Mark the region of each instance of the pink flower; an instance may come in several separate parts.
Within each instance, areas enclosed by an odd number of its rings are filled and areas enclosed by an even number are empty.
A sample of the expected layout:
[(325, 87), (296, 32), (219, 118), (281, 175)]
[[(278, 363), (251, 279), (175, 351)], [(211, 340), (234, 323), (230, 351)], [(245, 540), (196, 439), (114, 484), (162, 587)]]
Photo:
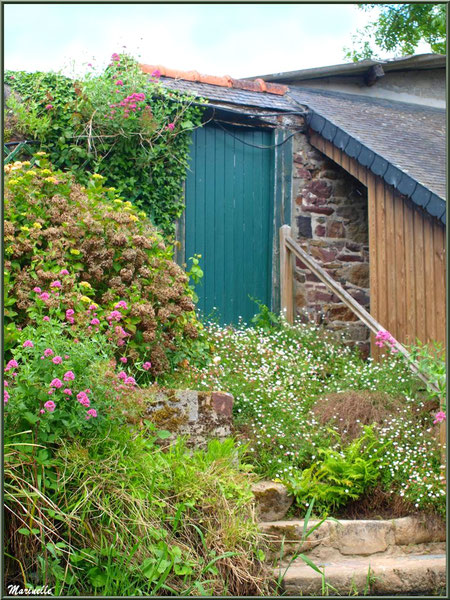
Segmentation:
[(43, 354), (44, 354), (45, 357), (52, 356), (54, 353), (52, 349), (48, 348), (46, 349), (45, 349)]
[(40, 287), (34, 287), (33, 290), (36, 293), (41, 293), (42, 291)]
[(446, 420), (446, 413), (442, 411), (440, 411), (435, 415), (435, 419), (432, 424), (436, 424), (442, 422)]
[(7, 364), (4, 370), (6, 372), (14, 368), (17, 368), (18, 366), (18, 364), (16, 360), (12, 359)]
[(49, 110), (53, 109), (53, 105), (51, 104), (47, 104), (45, 107), (46, 110)]
[(39, 297), (40, 298), (44, 300), (46, 300), (50, 298), (50, 295), (46, 292), (44, 292), (40, 294)]
[(56, 364), (60, 364), (64, 361), (63, 360), (61, 356), (55, 356), (52, 360), (53, 363)]
[(9, 387), (9, 385), (7, 381), (4, 381), (4, 387)]
[(56, 388), (60, 388), (64, 385), (63, 384), (60, 379), (56, 378), (55, 378), (51, 381), (50, 386), (51, 387)]
[(4, 403), (7, 403), (9, 400), (10, 396), (7, 390), (4, 390)]
[(66, 317), (71, 316), (73, 316), (75, 311), (72, 309), (67, 309), (65, 315), (66, 313)]
[(71, 381), (75, 379), (75, 376), (73, 372), (71, 371), (67, 371), (64, 375), (63, 377), (64, 381)]
[(100, 323), (99, 319), (98, 318), (94, 318), (90, 321), (91, 325), (99, 325)]
[(54, 402), (50, 400), (44, 404), (44, 407), (49, 411), (47, 412), (52, 412), (55, 410), (56, 406), (55, 402)]
[(122, 363), (126, 364), (127, 362), (127, 358), (125, 357), (121, 357), (120, 360)]
[(96, 309), (96, 305), (93, 304), (89, 306), (88, 309), (90, 311), (94, 311)]
[(159, 78), (161, 75), (161, 73), (159, 69), (157, 69), (152, 72), (151, 76), (155, 78)]
[(116, 304), (114, 308), (117, 309), (122, 308), (126, 310), (128, 307), (127, 308), (127, 303), (125, 301), (121, 300)]
[(69, 355), (65, 354), (64, 357), (67, 361), (69, 359)]
[(90, 406), (90, 401), (86, 393), (85, 392), (81, 392), (77, 394), (77, 399), (83, 406), (88, 407)]
[(116, 86), (123, 86), (123, 81), (121, 80), (117, 80), (115, 83)]
[(33, 342), (30, 340), (26, 340), (23, 344), (23, 348), (27, 348), (28, 347), (33, 348), (34, 346)]
[(60, 277), (61, 276), (69, 275), (69, 271), (66, 269), (62, 269), (59, 273)]
[(107, 318), (108, 321), (113, 321), (111, 320), (120, 321), (122, 317), (122, 316), (120, 312), (116, 310), (113, 310)]
[(128, 379), (127, 378), (127, 374), (123, 371), (122, 371), (118, 374), (118, 378), (124, 380)]
[(120, 60), (120, 56), (117, 53), (113, 53), (111, 57), (112, 60), (116, 62)]
[(142, 368), (147, 371), (151, 368), (151, 363), (147, 361), (143, 363)]
[(65, 388), (63, 391), (64, 394), (68, 395), (72, 395), (72, 390), (68, 388)]
[(97, 416), (97, 411), (94, 409), (89, 409), (86, 414), (86, 418), (87, 420), (91, 418), (91, 417), (96, 418)]
[(50, 321), (50, 317), (46, 316), (44, 316), (43, 319), (43, 321), (49, 322)]
[(50, 284), (50, 287), (53, 288), (61, 288), (62, 286), (60, 281), (58, 280), (56, 280)]
[(124, 381), (124, 382), (126, 385), (130, 385), (132, 386), (136, 385), (136, 381), (135, 380), (133, 377), (129, 376)]
[(174, 130), (175, 126), (175, 124), (174, 123), (170, 123), (167, 125), (167, 129), (171, 130), (172, 131)]
[(45, 412), (45, 410), (44, 409), (40, 409), (39, 413), (40, 411), (40, 414), (44, 414)]

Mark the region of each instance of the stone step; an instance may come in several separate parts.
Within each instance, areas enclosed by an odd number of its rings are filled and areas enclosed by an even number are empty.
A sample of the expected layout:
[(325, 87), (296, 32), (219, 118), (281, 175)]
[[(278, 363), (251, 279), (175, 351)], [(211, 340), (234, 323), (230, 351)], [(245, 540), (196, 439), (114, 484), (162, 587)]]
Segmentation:
[(446, 558), (444, 553), (435, 555), (412, 555), (396, 557), (391, 556), (349, 557), (333, 561), (319, 561), (315, 563), (324, 573), (325, 579), (310, 566), (299, 558), (292, 562), (287, 568), (282, 566), (276, 568), (275, 573), (277, 578), (282, 577), (282, 591), (290, 596), (327, 595), (353, 595), (357, 594), (386, 595), (419, 595), (423, 594), (432, 595), (445, 593), (446, 569)]
[[(282, 549), (283, 556), (289, 556), (297, 552), (307, 553), (308, 556), (324, 559), (339, 556), (369, 556), (379, 554), (428, 554), (445, 553), (446, 530), (444, 521), (436, 517), (419, 515), (389, 520), (353, 520), (325, 521), (302, 542), (304, 520), (285, 520), (260, 523), (260, 529), (266, 536), (272, 557), (279, 555)], [(319, 522), (312, 520), (308, 524), (308, 530)]]

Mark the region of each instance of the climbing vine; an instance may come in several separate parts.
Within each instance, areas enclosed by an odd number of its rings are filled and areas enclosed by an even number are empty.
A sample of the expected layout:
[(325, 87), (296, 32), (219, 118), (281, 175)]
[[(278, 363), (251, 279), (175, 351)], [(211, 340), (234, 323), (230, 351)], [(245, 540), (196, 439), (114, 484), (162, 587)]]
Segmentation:
[(125, 201), (130, 201), (148, 214), (153, 222), (169, 236), (173, 234), (175, 219), (181, 215), (183, 208), (183, 182), (188, 164), (189, 144), (192, 130), (201, 124), (202, 109), (193, 103), (193, 98), (165, 88), (159, 81), (160, 73), (155, 70), (151, 76), (144, 74), (135, 60), (126, 54), (113, 54), (110, 63), (101, 74), (90, 73), (81, 80), (73, 80), (60, 74), (46, 73), (6, 72), (5, 81), (13, 91), (6, 103), (15, 131), (39, 141), (55, 167), (71, 171), (80, 183), (87, 184), (91, 173), (101, 173), (106, 179), (106, 184), (115, 188)]

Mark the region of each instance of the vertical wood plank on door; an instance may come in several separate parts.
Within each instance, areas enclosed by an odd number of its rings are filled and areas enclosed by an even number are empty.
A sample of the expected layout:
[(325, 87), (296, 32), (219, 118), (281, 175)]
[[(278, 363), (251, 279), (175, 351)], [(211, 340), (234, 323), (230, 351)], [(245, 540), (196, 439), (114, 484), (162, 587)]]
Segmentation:
[(426, 343), (426, 322), (425, 301), (426, 287), (425, 271), (424, 248), (424, 216), (418, 209), (414, 209), (414, 233), (415, 255), (415, 270), (416, 292), (415, 299), (416, 321), (416, 337), (422, 342)]
[[(379, 255), (377, 251), (378, 246), (379, 234), (377, 227), (377, 212), (378, 206), (376, 192), (376, 184), (374, 175), (369, 174), (367, 178), (368, 200), (369, 245), (369, 254), (370, 304), (370, 312), (373, 317), (380, 322), (382, 322), (379, 317), (379, 301), (378, 299), (380, 290), (379, 283)], [(371, 332), (371, 355), (376, 361), (381, 354), (379, 348), (375, 343), (375, 335)]]
[(392, 199), (394, 211), (394, 220), (393, 224), (394, 230), (394, 252), (393, 261), (396, 303), (396, 322), (397, 332), (395, 337), (402, 343), (406, 343), (406, 303), (405, 294), (406, 290), (405, 263), (405, 245), (404, 222), (404, 203), (403, 199), (393, 194)]
[(404, 201), (405, 249), (405, 300), (406, 322), (407, 334), (404, 341), (408, 344), (414, 343), (416, 336), (416, 316), (415, 297), (416, 293), (415, 260), (414, 220), (414, 208), (410, 202)]
[(375, 252), (377, 256), (377, 279), (375, 283), (376, 287), (377, 303), (377, 318), (381, 325), (387, 329), (389, 328), (388, 301), (388, 279), (387, 274), (389, 257), (387, 252), (386, 229), (386, 206), (384, 182), (378, 178), (373, 176), (375, 181), (376, 215), (376, 245)]
[(436, 335), (436, 340), (445, 346), (446, 342), (446, 264), (445, 257), (446, 251), (445, 228), (439, 223), (436, 220), (433, 225), (434, 245), (434, 267), (435, 279), (434, 283), (435, 287), (436, 317), (437, 330)]
[(430, 341), (436, 338), (437, 333), (436, 328), (436, 310), (435, 287), (434, 258), (434, 250), (433, 227), (432, 220), (429, 215), (424, 215), (423, 221), (424, 239), (425, 276), (425, 301), (426, 323), (426, 341)]
[(394, 199), (392, 191), (388, 186), (384, 186), (385, 188), (384, 193), (386, 209), (386, 253), (387, 275), (386, 290), (387, 288), (387, 312), (386, 327), (396, 339), (398, 335), (398, 323), (397, 319), (398, 313), (397, 308), (396, 277), (395, 268), (396, 264), (395, 253), (396, 248), (395, 243), (395, 235), (394, 220), (395, 216), (394, 209)]

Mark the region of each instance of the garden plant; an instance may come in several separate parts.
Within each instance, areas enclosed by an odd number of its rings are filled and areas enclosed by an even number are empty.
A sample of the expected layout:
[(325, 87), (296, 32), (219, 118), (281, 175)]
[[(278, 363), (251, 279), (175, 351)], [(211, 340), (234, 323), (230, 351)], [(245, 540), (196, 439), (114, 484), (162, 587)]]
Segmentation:
[[(167, 90), (159, 81), (160, 74), (144, 75), (135, 60), (115, 53), (106, 69), (75, 80), (57, 74), (8, 72), (5, 79), (12, 89), (7, 108), (7, 130), (38, 141), (41, 148), (27, 159), (5, 165), (4, 378), (5, 532), (6, 556), (5, 583), (34, 590), (47, 584), (57, 595), (267, 595), (274, 586), (264, 563), (266, 544), (258, 529), (250, 485), (260, 478), (283, 482), (296, 499), (291, 513), (306, 518), (340, 517), (350, 510), (372, 516), (382, 509), (391, 517), (420, 511), (445, 515), (445, 485), (436, 431), (447, 414), (433, 388), (426, 388), (395, 350), (389, 332), (380, 332), (376, 341), (385, 351), (381, 361), (364, 360), (356, 349), (323, 327), (299, 319), (293, 326), (261, 304), (252, 323), (223, 327), (211, 322), (201, 323), (195, 314), (196, 286), (202, 280), (202, 256), (194, 255), (187, 273), (174, 262), (174, 221), (182, 212), (182, 182), (187, 166), (190, 131), (201, 124), (201, 111), (193, 99)], [(170, 433), (143, 417), (148, 393), (169, 388), (230, 392), (234, 397), (234, 437), (221, 442), (212, 439), (206, 448), (191, 450), (181, 436), (169, 444)], [(445, 396), (445, 361), (442, 350), (417, 344), (411, 352), (438, 387), (440, 396)]]

